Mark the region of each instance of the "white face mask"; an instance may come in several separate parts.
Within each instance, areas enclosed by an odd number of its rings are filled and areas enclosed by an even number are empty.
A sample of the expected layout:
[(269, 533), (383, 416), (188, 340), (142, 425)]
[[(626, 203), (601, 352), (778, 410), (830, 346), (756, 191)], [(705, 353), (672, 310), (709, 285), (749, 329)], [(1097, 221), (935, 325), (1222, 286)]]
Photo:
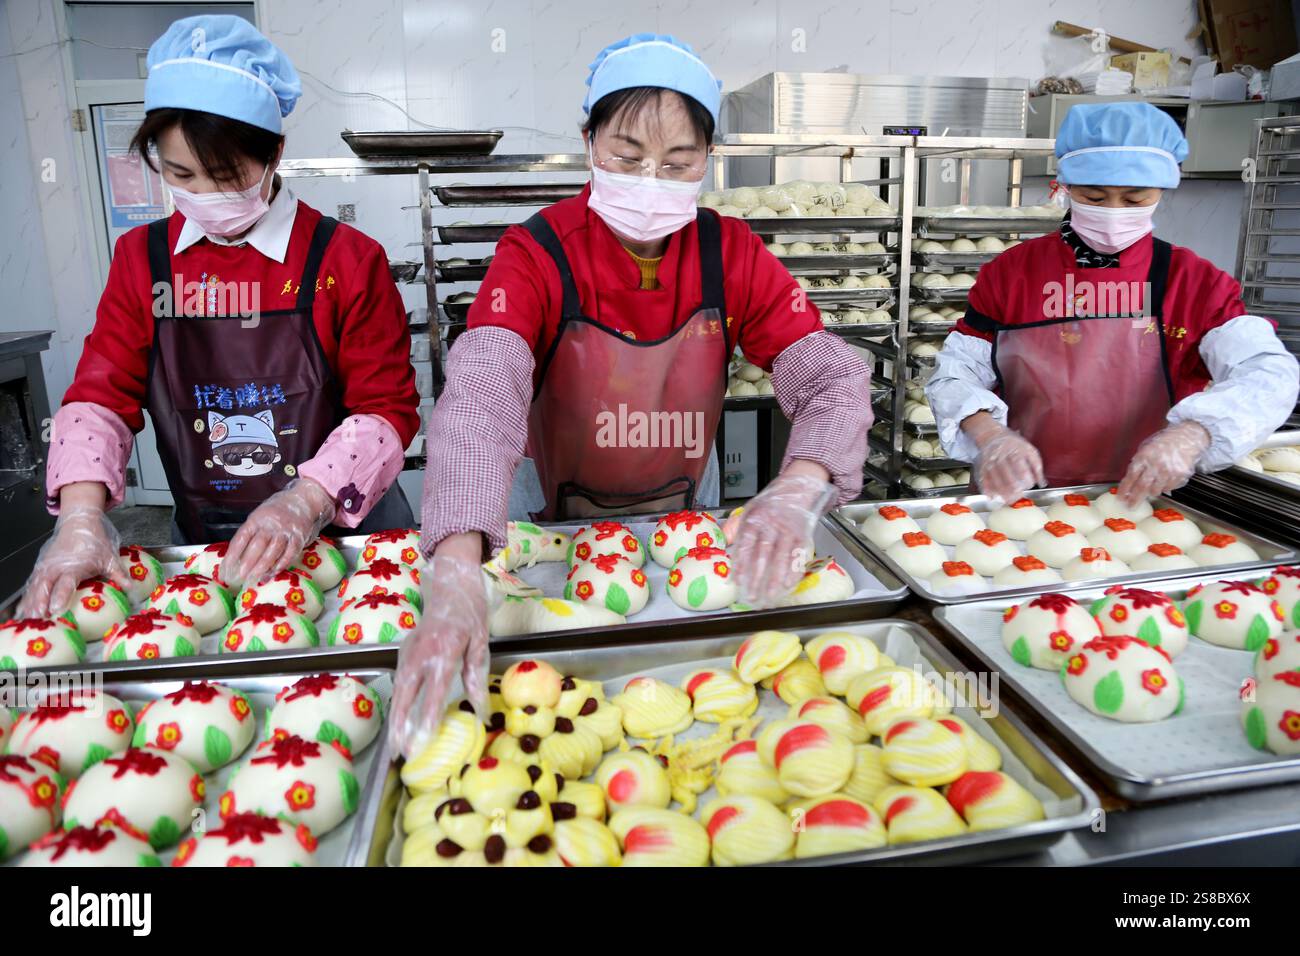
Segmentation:
[(1070, 226), (1088, 246), (1097, 251), (1108, 254), (1115, 254), (1127, 248), (1152, 231), (1152, 220), (1158, 201), (1150, 205), (1118, 208), (1098, 206), (1070, 201)]
[(655, 177), (612, 173), (600, 168), (592, 155), (592, 184), (589, 206), (619, 235), (636, 242), (654, 241), (677, 231), (696, 219), (697, 202), (704, 181), (689, 182), (661, 179)]
[(261, 194), (271, 169), (268, 165), (259, 183), (247, 189), (233, 193), (227, 192), (196, 193), (168, 184), (175, 208), (187, 219), (194, 222), (205, 234), (224, 238), (242, 233), (248, 229), (264, 216), (269, 209), (269, 205)]

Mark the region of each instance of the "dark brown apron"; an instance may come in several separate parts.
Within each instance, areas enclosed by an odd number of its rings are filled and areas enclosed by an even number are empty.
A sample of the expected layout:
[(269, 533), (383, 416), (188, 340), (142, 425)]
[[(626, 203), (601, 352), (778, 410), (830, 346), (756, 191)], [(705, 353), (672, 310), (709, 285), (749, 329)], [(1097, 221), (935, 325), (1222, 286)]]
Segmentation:
[[(155, 308), (154, 336), (149, 363), (146, 406), (154, 424), (158, 449), (175, 503), (175, 537), (188, 544), (229, 540), (252, 510), (296, 477), (298, 465), (314, 456), (345, 415), (339, 387), (316, 335), (312, 312), (319, 268), (338, 221), (323, 216), (313, 232), (294, 308), (261, 312), (253, 319), (237, 315), (183, 315), (186, 276), (173, 273), (166, 218), (149, 224), (148, 243), (152, 289), (172, 287), (172, 309)], [(396, 483), (359, 526), (342, 533), (362, 533), (410, 525), (413, 516)], [(206, 286), (210, 277), (203, 273), (197, 280)]]

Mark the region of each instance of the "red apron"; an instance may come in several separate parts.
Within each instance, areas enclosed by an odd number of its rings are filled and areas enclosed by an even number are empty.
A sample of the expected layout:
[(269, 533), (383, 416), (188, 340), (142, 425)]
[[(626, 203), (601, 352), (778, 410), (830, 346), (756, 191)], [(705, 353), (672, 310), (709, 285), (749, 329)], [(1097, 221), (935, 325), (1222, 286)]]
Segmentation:
[[(1139, 444), (1166, 424), (1166, 416), (1175, 399), (1167, 358), (1163, 311), (1171, 252), (1170, 244), (1155, 238), (1141, 309), (1080, 314), (1075, 301), (1066, 300), (1066, 315), (1018, 324), (994, 324), (992, 358), (1000, 393), (1009, 407), (1008, 422), (1039, 450), (1049, 486), (1110, 482), (1123, 476)], [(1072, 282), (1072, 290), (1112, 288), (1127, 279), (1121, 268), (1067, 270), (1061, 277)], [(1044, 310), (1042, 302), (1017, 303), (1018, 307)], [(1111, 298), (1094, 292), (1094, 303)]]
[[(725, 323), (720, 222), (711, 211), (701, 210), (697, 217), (702, 272), (701, 306), (673, 331), (659, 341), (637, 341), (585, 315), (564, 249), (547, 220), (538, 213), (523, 224), (556, 264), (562, 281), (563, 299), (559, 329), (541, 366), (530, 411), (528, 453), (535, 463), (547, 505), (537, 520), (560, 520), (614, 514), (692, 509), (697, 489), (710, 458), (723, 403), (731, 345)], [(602, 292), (602, 302), (612, 298), (616, 314), (635, 315), (641, 290)]]
[[(199, 315), (184, 315), (175, 302), (185, 303), (185, 276), (173, 274), (166, 218), (149, 224), (148, 247), (155, 314), (153, 343), (149, 363), (146, 405), (155, 427), (158, 449), (175, 503), (175, 522), (185, 543), (204, 543), (230, 539), (251, 511), (295, 477), (300, 463), (313, 457), (343, 417), (341, 391), (319, 343), (312, 317), (318, 271), (337, 221), (323, 216), (313, 232), (294, 309), (260, 312), (254, 320), (238, 315), (215, 315), (215, 301)], [(399, 493), (386, 495), (353, 533), (410, 525), (410, 508)], [(158, 291), (171, 286), (173, 308), (160, 309)], [(201, 276), (206, 297), (210, 278), (214, 297), (217, 277)]]

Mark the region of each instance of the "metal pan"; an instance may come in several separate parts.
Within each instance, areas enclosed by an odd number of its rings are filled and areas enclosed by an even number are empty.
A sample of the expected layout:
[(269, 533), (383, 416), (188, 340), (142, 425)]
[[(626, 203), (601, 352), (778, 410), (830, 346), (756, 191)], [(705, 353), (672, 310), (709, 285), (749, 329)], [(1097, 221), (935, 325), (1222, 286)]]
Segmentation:
[(957, 320), (930, 321), (925, 319), (912, 319), (908, 322), (909, 334), (919, 336), (946, 336), (954, 330)]
[(455, 302), (445, 301), (442, 304), (443, 311), (451, 322), (462, 323), (466, 321), (471, 302)]
[(918, 472), (939, 471), (947, 471), (972, 468), (971, 463), (949, 458), (922, 458), (906, 455), (906, 461), (908, 465)]
[(953, 235), (1045, 234), (1058, 230), (1061, 218), (1035, 217), (1003, 218), (997, 217), (927, 216), (920, 218), (919, 235), (926, 238), (936, 234)]
[[(1187, 687), (1187, 704), (1179, 714), (1155, 723), (1122, 724), (1095, 716), (1067, 696), (1056, 673), (1022, 666), (1013, 661), (999, 639), (1003, 611), (1020, 602), (1012, 597), (936, 608), (933, 617), (978, 661), (978, 666), (1000, 672), (1000, 684), (1045, 722), (1052, 736), (1090, 766), (1116, 794), (1131, 801), (1143, 802), (1300, 780), (1300, 757), (1277, 757), (1251, 748), (1240, 725), (1238, 695), (1241, 680), (1252, 674), (1252, 654), (1214, 646), (1194, 637), (1173, 663)], [(1142, 586), (1181, 600), (1194, 584), (1223, 579), (1224, 573), (1201, 574), (1195, 577), (1146, 581)], [(1082, 603), (1103, 596), (1106, 587), (1096, 586), (1070, 595)]]
[[(996, 588), (974, 595), (959, 596), (938, 594), (930, 588), (928, 580), (916, 578), (904, 571), (883, 550), (868, 542), (859, 529), (860, 523), (878, 508), (893, 505), (901, 508), (915, 518), (922, 520), (947, 503), (962, 503), (979, 514), (994, 510), (989, 498), (983, 495), (956, 495), (950, 494), (921, 502), (905, 500), (848, 504), (839, 509), (832, 515), (861, 541), (870, 552), (902, 579), (913, 592), (927, 601), (945, 605), (978, 601), (1023, 598), (1046, 592), (1074, 592), (1102, 586), (1137, 585), (1156, 580), (1185, 579), (1206, 573), (1211, 569), (1191, 569), (1179, 574), (1164, 572), (1136, 572), (1102, 580), (1089, 580), (1020, 588)], [(1151, 499), (1155, 507), (1175, 507), (1197, 523), (1206, 533), (1230, 533), (1252, 547), (1260, 556), (1260, 560), (1219, 566), (1212, 570), (1219, 577), (1234, 577), (1250, 571), (1273, 566), (1294, 558), (1296, 553), (1291, 547), (1246, 531), (1181, 502), (1162, 497)], [(1090, 485), (1032, 490), (1025, 496), (1045, 507), (1072, 493), (1083, 494), (1093, 498), (1113, 487), (1108, 482)]]
[(480, 156), (491, 154), (504, 132), (500, 130), (480, 131), (357, 131), (343, 130), (340, 136), (358, 157), (414, 157), (456, 155)]
[(914, 252), (915, 257), (920, 264), (926, 267), (943, 267), (964, 268), (977, 267), (991, 260), (1002, 253), (997, 252), (975, 253), (954, 253)]
[(418, 261), (404, 261), (390, 260), (388, 264), (390, 274), (395, 282), (409, 282), (415, 279), (420, 270), (422, 263)]
[(484, 185), (480, 186), (455, 185), (434, 187), (433, 191), (442, 205), (450, 207), (505, 206), (535, 206), (546, 205), (578, 195), (586, 184), (567, 184)]
[(878, 233), (898, 230), (901, 224), (900, 217), (845, 217), (832, 216), (807, 218), (748, 218), (742, 220), (755, 232), (765, 235), (788, 234), (814, 234), (837, 235), (856, 233)]
[(876, 304), (893, 302), (897, 289), (891, 288), (827, 289), (806, 289), (806, 297), (816, 304), (828, 303), (863, 304)]
[(493, 243), (499, 241), (510, 224), (490, 224), (438, 226), (439, 242), (443, 244), (472, 243)]
[[(1066, 833), (1090, 825), (1100, 807), (1096, 795), (1014, 715), (1000, 707), (994, 715), (982, 716), (974, 708), (958, 710), (971, 726), (1003, 750), (1007, 768), (1023, 782), (1040, 789), (1054, 804), (1055, 814), (1045, 820), (1001, 830), (966, 833), (956, 837), (806, 859), (781, 862), (779, 866), (966, 864), (1001, 859), (1051, 846)], [(685, 639), (671, 644), (630, 642), (602, 647), (556, 646), (545, 654), (545, 660), (562, 672), (593, 680), (609, 681), (660, 669), (667, 681), (674, 675), (664, 668), (686, 671), (701, 662), (733, 656), (748, 630), (733, 629), (713, 637)], [(838, 625), (870, 638), (899, 661), (914, 660), (922, 669), (942, 680), (954, 674), (953, 687), (969, 687), (980, 683), (934, 637), (914, 623), (898, 620), (855, 621)], [(491, 664), (495, 674), (530, 654), (494, 653)], [(816, 634), (819, 628), (803, 626), (794, 629), (803, 639)], [(708, 792), (698, 801), (701, 808), (711, 799)]]
[(482, 281), (486, 277), (487, 265), (479, 263), (471, 263), (467, 265), (455, 265), (449, 266), (438, 264), (436, 268), (436, 276), (439, 282), (445, 283)]
[(897, 251), (890, 253), (862, 254), (839, 254), (821, 253), (799, 256), (784, 255), (776, 257), (789, 272), (795, 274), (816, 271), (841, 271), (857, 269), (886, 267), (897, 259)]
[(1236, 465), (1225, 470), (1225, 475), (1230, 475), (1233, 480), (1256, 487), (1269, 493), (1300, 500), (1300, 484), (1293, 483), (1276, 477), (1275, 473), (1254, 471)]
[(969, 296), (970, 288), (956, 288), (952, 287), (928, 288), (911, 285), (910, 292), (917, 301), (928, 303), (948, 303), (965, 301)]

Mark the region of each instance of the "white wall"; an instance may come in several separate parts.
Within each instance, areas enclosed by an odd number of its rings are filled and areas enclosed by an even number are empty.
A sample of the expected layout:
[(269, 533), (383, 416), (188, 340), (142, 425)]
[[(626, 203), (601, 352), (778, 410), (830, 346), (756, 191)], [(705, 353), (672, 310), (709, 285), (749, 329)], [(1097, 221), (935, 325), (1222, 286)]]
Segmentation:
[[(670, 32), (693, 43), (730, 89), (773, 70), (1040, 77), (1047, 59), (1069, 58), (1070, 41), (1048, 35), (1052, 20), (1103, 25), (1117, 35), (1186, 53), (1197, 52), (1183, 39), (1195, 23), (1194, 0), (858, 0), (657, 0), (257, 0), (259, 25), (292, 58), (303, 77), (304, 97), (286, 125), (289, 157), (350, 156), (338, 133), (342, 128), (505, 128), (502, 152), (569, 151), (575, 149), (588, 63), (605, 44), (636, 31)], [(10, 130), (1, 147), (0, 208), (12, 209), (12, 227), (0, 234), (0, 284), (6, 305), (21, 301), (24, 309), (0, 312), (0, 327), (57, 327), (59, 346), (46, 360), (54, 401), (66, 387), (98, 296), (78, 186), (66, 177), (49, 188), (25, 180), (43, 156), (73, 163), (74, 137), (68, 123), (68, 81), (55, 28), (57, 0), (0, 0), (15, 57), (0, 57), (0, 108)], [(358, 226), (380, 240), (393, 258), (417, 258), (417, 215), (414, 179), (362, 176), (353, 182), (295, 180), (294, 187), (305, 200), (331, 214), (339, 203), (355, 203)], [(1237, 182), (1190, 182), (1164, 201), (1157, 222), (1161, 236), (1196, 249), (1224, 268), (1232, 269), (1242, 188)], [(518, 215), (514, 210), (487, 210), (473, 214), (439, 211), (439, 221)], [(420, 304), (420, 289), (406, 289), (408, 305)]]

